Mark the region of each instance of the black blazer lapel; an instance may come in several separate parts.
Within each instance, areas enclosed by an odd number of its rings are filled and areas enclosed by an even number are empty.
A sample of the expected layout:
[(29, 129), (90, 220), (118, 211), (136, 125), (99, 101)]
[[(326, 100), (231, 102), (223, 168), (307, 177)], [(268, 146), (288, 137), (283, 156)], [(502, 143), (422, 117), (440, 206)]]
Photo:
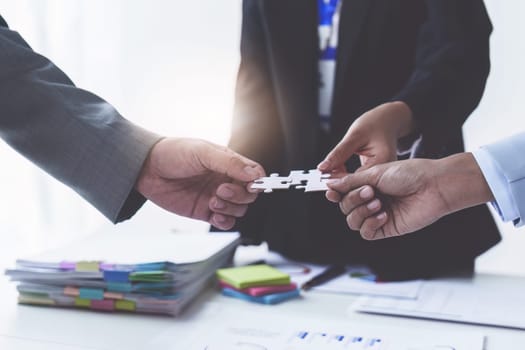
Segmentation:
[(339, 99), (346, 74), (349, 65), (355, 52), (354, 50), (360, 37), (361, 31), (366, 19), (373, 0), (343, 0), (341, 12), (340, 24), (338, 42), (338, 47), (336, 69), (336, 74), (334, 92), (334, 106), (337, 99)]

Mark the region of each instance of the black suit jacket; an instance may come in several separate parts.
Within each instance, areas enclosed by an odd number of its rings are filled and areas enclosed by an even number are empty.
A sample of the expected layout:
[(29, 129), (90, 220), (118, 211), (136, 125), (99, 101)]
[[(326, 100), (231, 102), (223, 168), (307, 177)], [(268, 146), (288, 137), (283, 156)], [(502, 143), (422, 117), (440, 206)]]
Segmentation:
[[(293, 169), (312, 169), (342, 137), (355, 119), (368, 110), (380, 104), (393, 100), (404, 101), (411, 107), (422, 139), (414, 155), (421, 157), (437, 158), (463, 151), (462, 124), (481, 99), (489, 69), (489, 38), (492, 28), (482, 0), (344, 0), (341, 15), (331, 133), (324, 135), (320, 130), (318, 113), (318, 66), (317, 6), (315, 0), (245, 0), (243, 4), (241, 59), (236, 92), (236, 103), (230, 147), (263, 164), (267, 171), (286, 174)], [(268, 195), (263, 193), (237, 226), (244, 236), (256, 242), (267, 240), (271, 248), (294, 258), (327, 262), (339, 261), (368, 263), (385, 278), (402, 278), (426, 276), (461, 268), (472, 268), (474, 258), (501, 239), (487, 207), (477, 207), (446, 217), (420, 232), (400, 238), (367, 243), (348, 228), (336, 205), (327, 202), (321, 193), (307, 194), (297, 191), (285, 191)], [(355, 160), (347, 165), (355, 169)]]

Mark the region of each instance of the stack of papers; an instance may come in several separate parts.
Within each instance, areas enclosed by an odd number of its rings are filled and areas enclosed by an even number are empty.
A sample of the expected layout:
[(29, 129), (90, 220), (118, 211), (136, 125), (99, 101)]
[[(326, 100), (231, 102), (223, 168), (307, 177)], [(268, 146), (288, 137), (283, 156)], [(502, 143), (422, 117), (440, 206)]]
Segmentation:
[(18, 283), (19, 303), (26, 304), (79, 308), (104, 311), (120, 311), (177, 315), (208, 283), (217, 269), (224, 266), (230, 262), (239, 239), (238, 233), (136, 233), (117, 231), (95, 235), (66, 247), (28, 259), (18, 260), (16, 268), (5, 271), (11, 280)]
[(221, 269), (216, 272), (224, 295), (262, 304), (275, 304), (299, 296), (300, 294), (296, 284), (290, 281), (290, 276), (268, 265), (263, 264), (259, 265), (255, 265)]

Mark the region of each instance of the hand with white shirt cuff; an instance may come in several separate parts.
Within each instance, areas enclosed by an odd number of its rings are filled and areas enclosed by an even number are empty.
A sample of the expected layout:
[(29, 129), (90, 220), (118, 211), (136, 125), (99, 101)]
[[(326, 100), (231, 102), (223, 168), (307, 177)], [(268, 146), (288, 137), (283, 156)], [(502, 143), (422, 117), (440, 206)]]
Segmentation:
[(342, 212), (346, 216), (348, 225), (352, 230), (359, 230), (364, 239), (373, 240), (403, 235), (424, 228), (446, 215), (465, 208), (492, 201), (494, 198), (476, 161), (471, 153), (463, 153), (436, 160), (414, 159), (377, 165), (333, 181), (328, 184), (330, 190), (325, 194), (328, 200), (338, 203)]
[(473, 153), (494, 195), (495, 201), (491, 203), (495, 206), (503, 221), (512, 221), (516, 226), (520, 226), (524, 225), (525, 211), (525, 132), (523, 132), (485, 146)]

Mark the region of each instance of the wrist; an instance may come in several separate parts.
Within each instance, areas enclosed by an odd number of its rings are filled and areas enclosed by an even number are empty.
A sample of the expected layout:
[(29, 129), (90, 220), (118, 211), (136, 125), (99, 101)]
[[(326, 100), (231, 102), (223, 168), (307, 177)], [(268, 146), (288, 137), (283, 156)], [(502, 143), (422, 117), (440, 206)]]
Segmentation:
[(471, 153), (461, 153), (441, 159), (435, 161), (435, 180), (439, 191), (447, 206), (449, 213), (491, 201), (493, 197), (492, 193), (475, 159)]
[(413, 118), (413, 114), (411, 109), (405, 102), (401, 101), (393, 101), (386, 104), (390, 110), (389, 114), (395, 117), (394, 122), (396, 135), (398, 139), (405, 137), (411, 134), (415, 129), (415, 123)]
[(152, 184), (156, 179), (156, 170), (158, 161), (155, 157), (158, 151), (159, 145), (167, 138), (162, 137), (152, 146), (142, 165), (142, 167), (135, 183), (135, 190), (145, 197), (149, 194), (149, 189)]

